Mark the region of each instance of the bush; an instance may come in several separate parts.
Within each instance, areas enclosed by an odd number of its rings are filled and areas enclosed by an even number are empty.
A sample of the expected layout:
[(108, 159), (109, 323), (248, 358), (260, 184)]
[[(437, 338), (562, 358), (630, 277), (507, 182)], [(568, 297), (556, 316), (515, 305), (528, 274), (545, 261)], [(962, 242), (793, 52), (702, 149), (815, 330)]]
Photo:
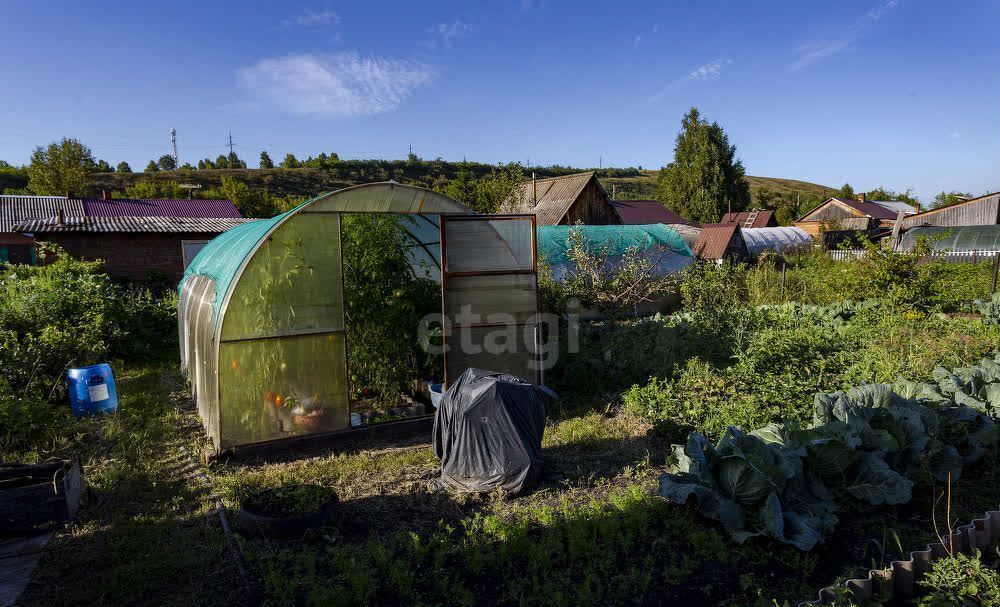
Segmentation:
[(919, 602), (919, 607), (1000, 607), (1000, 573), (982, 563), (980, 553), (977, 549), (973, 555), (959, 554), (934, 561), (931, 569), (918, 584), (928, 593)]
[(100, 262), (81, 262), (50, 245), (41, 249), (49, 264), (40, 266), (0, 266), (0, 361), (11, 396), (29, 401), (51, 399), (64, 393), (63, 375), (68, 368), (92, 364), (117, 356), (155, 358), (170, 352), (176, 354), (176, 295), (161, 299), (143, 290), (122, 288), (100, 271)]

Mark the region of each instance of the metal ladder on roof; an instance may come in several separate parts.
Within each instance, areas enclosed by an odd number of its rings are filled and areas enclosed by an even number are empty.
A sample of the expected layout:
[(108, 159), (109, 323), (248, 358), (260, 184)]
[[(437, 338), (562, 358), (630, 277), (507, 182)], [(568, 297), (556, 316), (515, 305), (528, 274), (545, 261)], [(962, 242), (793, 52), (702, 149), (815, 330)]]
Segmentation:
[(748, 215), (745, 221), (742, 226), (742, 228), (752, 228), (755, 221), (758, 215), (759, 211), (757, 210), (752, 210)]

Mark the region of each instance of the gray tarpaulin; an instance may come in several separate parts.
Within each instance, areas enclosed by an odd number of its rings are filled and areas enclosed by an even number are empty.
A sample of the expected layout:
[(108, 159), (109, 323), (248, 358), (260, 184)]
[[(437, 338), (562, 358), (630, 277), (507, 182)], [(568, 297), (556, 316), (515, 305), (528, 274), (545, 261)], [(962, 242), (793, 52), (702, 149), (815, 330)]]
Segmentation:
[(435, 415), (433, 434), (435, 454), (441, 462), (440, 484), (463, 491), (487, 491), (499, 487), (516, 494), (539, 480), (542, 470), (541, 442), (546, 421), (547, 409), (558, 397), (550, 389), (531, 384), (511, 375), (469, 368), (447, 390)]

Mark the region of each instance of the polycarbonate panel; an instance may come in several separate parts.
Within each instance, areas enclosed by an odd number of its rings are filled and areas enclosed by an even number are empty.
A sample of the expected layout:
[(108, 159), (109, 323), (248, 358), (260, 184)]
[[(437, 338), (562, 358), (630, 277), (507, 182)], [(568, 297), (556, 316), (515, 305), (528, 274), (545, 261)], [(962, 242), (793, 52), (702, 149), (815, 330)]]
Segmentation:
[(345, 338), (341, 332), (221, 343), (219, 377), (221, 397), (221, 449), (268, 440), (313, 433), (348, 429), (350, 425), (347, 390)]
[(502, 275), (460, 276), (448, 278), (445, 314), (456, 325), (511, 323), (522, 324), (533, 320), (536, 313), (536, 277), (531, 274), (506, 274)]
[(343, 307), (340, 236), (340, 214), (303, 215), (299, 213), (281, 224), (261, 245), (251, 258), (233, 290), (223, 318), (222, 341), (226, 340), (323, 330), (339, 330), (343, 328)]
[(217, 361), (215, 357), (215, 323), (214, 314), (215, 282), (207, 277), (198, 276), (192, 278), (193, 285), (185, 316), (187, 328), (186, 335), (186, 343), (188, 367), (188, 377), (201, 419), (208, 435), (218, 447), (218, 414)]
[(535, 235), (531, 218), (515, 219), (491, 220), (486, 219), (445, 221), (444, 228), (447, 247), (446, 262), (448, 273), (463, 272), (501, 271), (505, 270), (518, 271), (531, 271), (534, 266)]
[(449, 382), (454, 382), (467, 368), (477, 368), (511, 374), (530, 382), (537, 382), (536, 325), (508, 326), (497, 327), (452, 327), (451, 332), (447, 339), (448, 349), (446, 353), (447, 377)]
[(393, 183), (386, 183), (352, 187), (338, 191), (326, 197), (311, 203), (303, 209), (302, 213), (353, 212), (418, 213), (470, 213), (469, 209), (458, 202), (440, 194), (421, 188)]

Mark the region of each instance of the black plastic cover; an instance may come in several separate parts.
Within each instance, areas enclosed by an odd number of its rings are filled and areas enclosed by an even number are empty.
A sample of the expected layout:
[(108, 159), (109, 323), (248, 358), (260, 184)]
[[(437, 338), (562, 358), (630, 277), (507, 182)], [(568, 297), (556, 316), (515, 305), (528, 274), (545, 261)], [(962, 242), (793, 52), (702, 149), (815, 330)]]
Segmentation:
[(435, 454), (441, 462), (440, 484), (462, 491), (488, 491), (499, 487), (511, 493), (518, 493), (538, 482), (541, 476), (543, 462), (541, 446), (548, 408), (558, 397), (548, 388), (528, 383), (518, 377), (479, 369), (469, 368), (447, 390), (435, 415), (433, 434)]

